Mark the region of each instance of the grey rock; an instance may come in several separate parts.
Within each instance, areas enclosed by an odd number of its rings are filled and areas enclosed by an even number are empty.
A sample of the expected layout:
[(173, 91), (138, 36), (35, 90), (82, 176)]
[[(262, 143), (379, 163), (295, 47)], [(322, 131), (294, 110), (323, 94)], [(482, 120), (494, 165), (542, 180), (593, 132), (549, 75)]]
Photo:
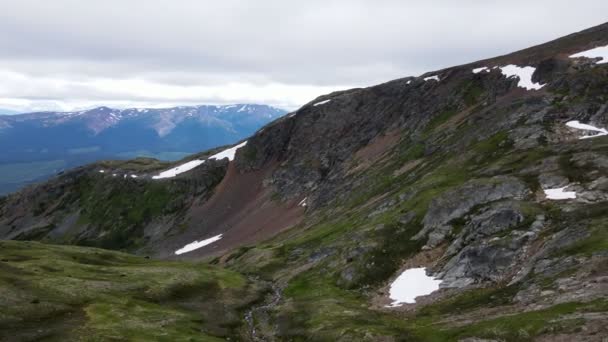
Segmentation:
[(499, 176), (488, 179), (480, 179), (472, 180), (457, 188), (449, 191), (432, 200), (428, 210), (423, 220), (424, 228), (412, 239), (422, 239), (434, 230), (438, 229), (437, 237), (446, 230), (443, 228), (437, 229), (444, 226), (454, 219), (462, 217), (476, 206), (486, 203), (508, 198), (517, 199), (523, 199), (529, 194), (529, 190), (524, 183), (515, 177), (503, 176)]
[(538, 176), (539, 183), (543, 189), (560, 188), (569, 184), (569, 179), (563, 176), (553, 173), (544, 173)]
[(524, 216), (516, 202), (508, 201), (504, 202), (498, 202), (481, 209), (476, 214), (472, 215), (460, 233), (449, 246), (443, 257), (451, 256), (459, 252), (464, 246), (473, 242), (499, 233), (516, 226), (524, 220)]
[(405, 225), (409, 224), (416, 216), (417, 215), (413, 212), (408, 212), (400, 217), (398, 221), (400, 224)]
[(391, 199), (384, 202), (377, 207), (374, 211), (369, 214), (368, 213), (368, 218), (370, 218), (381, 214), (388, 211), (398, 203), (396, 199)]
[(524, 149), (533, 148), (539, 145), (539, 140), (544, 134), (544, 128), (540, 125), (531, 125), (527, 126), (522, 126), (518, 127), (512, 131), (509, 135), (512, 141), (514, 141), (515, 148), (520, 149)]
[(458, 288), (469, 285), (485, 282), (498, 282), (503, 279), (520, 255), (520, 251), (514, 246), (505, 245), (496, 240), (495, 242), (467, 246), (457, 255), (448, 261), (439, 274), (439, 278), (443, 280), (441, 287), (446, 288)]

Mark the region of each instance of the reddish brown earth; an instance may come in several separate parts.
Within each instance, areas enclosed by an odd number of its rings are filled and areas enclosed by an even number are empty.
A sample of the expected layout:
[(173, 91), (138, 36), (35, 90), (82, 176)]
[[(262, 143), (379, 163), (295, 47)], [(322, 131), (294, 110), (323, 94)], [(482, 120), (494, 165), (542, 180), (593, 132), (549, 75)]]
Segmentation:
[(306, 208), (298, 205), (301, 199), (292, 200), (283, 203), (272, 199), (273, 195), (271, 189), (263, 184), (264, 179), (274, 171), (276, 164), (271, 163), (262, 170), (240, 173), (232, 161), (224, 178), (216, 188), (211, 198), (202, 204), (194, 204), (189, 211), (187, 221), (189, 227), (184, 234), (164, 242), (161, 256), (169, 257), (174, 255), (174, 251), (194, 241), (200, 241), (223, 233), (222, 239), (214, 243), (182, 255), (177, 258), (195, 259), (219, 254), (228, 250), (242, 246), (259, 242), (269, 238), (281, 231), (299, 223), (303, 217)]

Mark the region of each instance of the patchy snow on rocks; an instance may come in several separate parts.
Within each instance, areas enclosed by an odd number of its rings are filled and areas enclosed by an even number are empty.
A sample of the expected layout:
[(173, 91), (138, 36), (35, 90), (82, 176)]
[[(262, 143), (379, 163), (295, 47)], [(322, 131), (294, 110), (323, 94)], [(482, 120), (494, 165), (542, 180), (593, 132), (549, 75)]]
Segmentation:
[(525, 89), (530, 90), (539, 90), (547, 84), (534, 83), (532, 80), (532, 76), (536, 69), (530, 66), (521, 67), (514, 65), (508, 65), (500, 68), (503, 75), (504, 75), (508, 78), (515, 76), (519, 78), (518, 86)]
[(205, 162), (205, 160), (200, 160), (192, 160), (173, 168), (162, 172), (158, 175), (151, 178), (154, 179), (159, 179), (172, 178), (180, 174), (191, 170), (197, 167)]
[(244, 142), (235, 146), (218, 153), (208, 158), (211, 159), (220, 160), (226, 158), (230, 159), (229, 160), (229, 161), (233, 161), (235, 156), (236, 150), (237, 150), (242, 147), (244, 147), (247, 143), (247, 141), (244, 141)]
[(594, 138), (596, 137), (608, 135), (608, 130), (590, 125), (581, 123), (577, 120), (573, 120), (575, 121), (570, 121), (566, 123), (567, 126), (573, 128), (581, 130), (594, 131), (599, 133), (592, 135), (586, 135), (579, 138), (580, 139), (585, 139)]
[(425, 81), (435, 80), (435, 81), (439, 82), (440, 80), (439, 76), (435, 75), (431, 76), (430, 76), (423, 79)]
[(306, 207), (307, 205), (307, 197), (304, 198), (304, 199), (299, 202), (298, 206)]
[(442, 281), (429, 276), (426, 273), (426, 268), (413, 268), (404, 271), (391, 285), (390, 288), (389, 297), (394, 301), (386, 307), (398, 307), (405, 303), (411, 304), (416, 303), (415, 298), (421, 296), (427, 295), (439, 289), (439, 286)]
[(481, 68), (476, 68), (471, 71), (475, 74), (477, 74), (485, 71), (486, 72), (490, 72), (490, 68), (489, 70), (488, 67), (479, 67)]
[(175, 252), (176, 255), (184, 254), (211, 244), (221, 239), (223, 234), (220, 234), (213, 237), (200, 241), (195, 241), (191, 243), (186, 245), (182, 248), (176, 251)]
[(574, 199), (576, 198), (576, 192), (574, 191), (563, 191), (569, 186), (564, 186), (566, 187), (550, 189), (545, 189), (543, 190), (547, 199), (555, 200)]
[(571, 58), (579, 58), (583, 57), (588, 58), (601, 58), (600, 60), (595, 63), (598, 64), (604, 64), (608, 63), (608, 44), (607, 46), (597, 47), (596, 48), (580, 52), (569, 56)]
[(332, 100), (330, 99), (322, 101), (321, 101), (314, 104), (312, 105), (316, 107), (317, 106), (319, 106), (330, 102)]

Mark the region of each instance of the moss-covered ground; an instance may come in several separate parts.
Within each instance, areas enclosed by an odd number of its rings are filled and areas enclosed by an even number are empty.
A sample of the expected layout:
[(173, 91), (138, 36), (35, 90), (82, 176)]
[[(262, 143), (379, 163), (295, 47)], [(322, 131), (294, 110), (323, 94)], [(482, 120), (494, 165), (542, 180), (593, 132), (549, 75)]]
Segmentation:
[(0, 241), (0, 340), (69, 340), (98, 341), (119, 340), (148, 341), (213, 341), (238, 336), (242, 323), (242, 310), (259, 296), (260, 289), (237, 273), (200, 263), (156, 261), (117, 252), (84, 247), (49, 245), (34, 242)]

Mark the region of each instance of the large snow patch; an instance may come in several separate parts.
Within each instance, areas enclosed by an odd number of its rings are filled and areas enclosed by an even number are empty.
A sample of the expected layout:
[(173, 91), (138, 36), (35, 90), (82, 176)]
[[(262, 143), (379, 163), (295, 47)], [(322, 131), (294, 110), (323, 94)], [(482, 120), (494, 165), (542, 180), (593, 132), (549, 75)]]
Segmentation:
[(404, 303), (415, 303), (415, 298), (421, 296), (430, 294), (439, 289), (439, 286), (442, 281), (433, 277), (427, 276), (425, 268), (413, 268), (404, 271), (391, 285), (389, 295), (393, 302), (389, 307), (396, 307), (400, 306)]
[(220, 234), (213, 237), (200, 241), (195, 241), (191, 243), (186, 245), (182, 248), (176, 251), (175, 252), (176, 255), (184, 254), (211, 244), (221, 239), (222, 238), (222, 234)]
[(579, 138), (580, 139), (586, 139), (593, 138), (601, 136), (608, 135), (608, 130), (590, 125), (581, 123), (579, 121), (575, 120), (574, 121), (570, 121), (566, 123), (567, 126), (573, 128), (583, 130), (599, 132), (598, 134), (590, 135), (586, 135)]
[(589, 58), (600, 58), (602, 59), (595, 63), (598, 64), (604, 64), (608, 63), (608, 45), (606, 46), (600, 47), (596, 47), (596, 48), (584, 51), (571, 55), (570, 58), (578, 58), (582, 57)]
[(205, 162), (205, 160), (194, 160), (187, 162), (171, 169), (161, 172), (159, 175), (151, 177), (154, 179), (159, 179), (172, 178), (180, 174), (191, 170), (197, 167)]
[(234, 160), (235, 154), (238, 149), (245, 146), (247, 143), (247, 141), (244, 141), (244, 142), (235, 146), (218, 153), (210, 157), (209, 158), (209, 159), (213, 159), (220, 160), (226, 158), (227, 158), (231, 161)]
[(564, 191), (567, 187), (566, 185), (566, 187), (550, 189), (545, 189), (543, 190), (547, 199), (556, 200), (572, 199), (576, 198), (576, 192), (572, 191)]
[(546, 85), (544, 84), (536, 83), (532, 81), (532, 76), (536, 69), (532, 66), (521, 67), (514, 65), (508, 65), (500, 68), (503, 75), (509, 78), (514, 76), (519, 78), (518, 86), (524, 88), (528, 90), (536, 90), (540, 89)]

